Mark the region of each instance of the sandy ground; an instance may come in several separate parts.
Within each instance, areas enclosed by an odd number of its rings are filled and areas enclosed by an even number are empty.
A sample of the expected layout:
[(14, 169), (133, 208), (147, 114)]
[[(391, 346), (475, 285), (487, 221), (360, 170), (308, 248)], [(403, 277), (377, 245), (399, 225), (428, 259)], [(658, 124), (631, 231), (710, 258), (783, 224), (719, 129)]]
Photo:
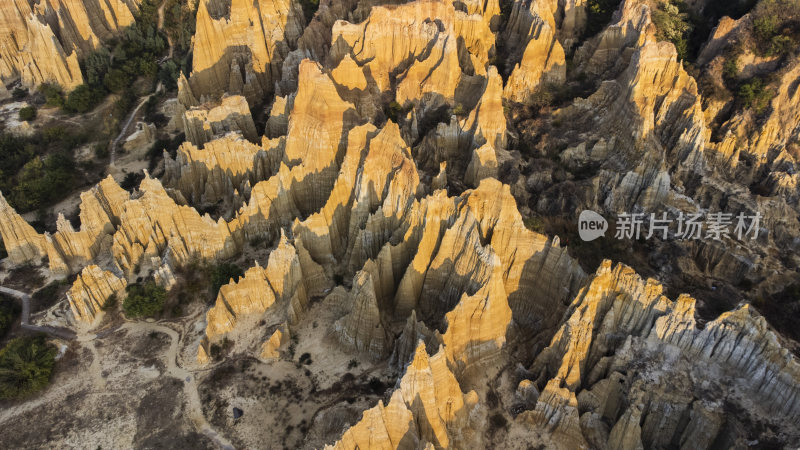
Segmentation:
[[(52, 340), (66, 351), (58, 362), (52, 383), (44, 392), (24, 401), (0, 403), (0, 441), (10, 448), (129, 448), (134, 447), (187, 448), (319, 448), (336, 440), (347, 426), (358, 421), (363, 411), (383, 400), (394, 379), (385, 364), (372, 365), (367, 357), (343, 351), (332, 333), (334, 322), (342, 312), (322, 301), (317, 301), (302, 321), (293, 327), (294, 337), (281, 348), (282, 357), (272, 361), (260, 361), (245, 354), (253, 354), (253, 348), (239, 349), (226, 355), (221, 361), (202, 366), (196, 362), (197, 347), (203, 335), (205, 306), (197, 301), (187, 309), (188, 315), (178, 320), (162, 321), (125, 321), (115, 312), (105, 314), (93, 330), (80, 332), (77, 339), (69, 342)], [(36, 315), (38, 324), (69, 322), (64, 299), (51, 308)], [(233, 407), (241, 409), (245, 414), (238, 420), (233, 419)], [(303, 364), (298, 361), (307, 352)], [(360, 361), (355, 367), (350, 361)]]
[[(333, 334), (333, 324), (340, 314), (333, 306), (320, 301), (314, 304), (303, 320), (292, 328), (293, 338), (281, 348), (282, 358), (272, 361), (261, 361), (251, 357), (228, 355), (224, 362), (214, 367), (202, 380), (199, 390), (206, 416), (215, 428), (226, 431), (228, 437), (237, 448), (321, 448), (334, 442), (349, 425), (357, 422), (364, 410), (376, 405), (379, 400), (388, 401), (388, 389), (395, 383), (385, 363), (374, 364), (364, 355), (351, 354), (343, 350)], [(230, 412), (234, 406), (244, 411), (243, 417), (234, 422)], [(300, 363), (301, 356), (307, 353), (306, 363)], [(354, 368), (350, 363), (351, 359), (360, 361)], [(255, 349), (240, 349), (253, 354)], [(257, 329), (263, 333), (263, 326)]]

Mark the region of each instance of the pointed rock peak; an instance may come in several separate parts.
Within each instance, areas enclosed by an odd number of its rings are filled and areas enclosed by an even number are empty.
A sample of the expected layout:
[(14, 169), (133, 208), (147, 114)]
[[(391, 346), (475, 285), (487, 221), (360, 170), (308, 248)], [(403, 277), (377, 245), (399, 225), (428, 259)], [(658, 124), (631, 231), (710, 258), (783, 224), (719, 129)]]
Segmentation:
[(388, 119), (383, 128), (379, 132), (375, 139), (378, 140), (382, 140), (386, 142), (394, 142), (401, 146), (405, 148), (406, 146), (405, 140), (402, 137), (400, 130), (399, 125), (390, 119)]
[(285, 229), (281, 228), (279, 242), (277, 247), (275, 251), (296, 253), (296, 249), (294, 245), (290, 241), (286, 235)]
[(365, 288), (374, 289), (373, 277), (372, 273), (377, 273), (378, 269), (377, 264), (370, 258), (364, 265), (362, 270), (357, 273), (355, 277), (354, 282), (359, 288)]
[(407, 375), (412, 368), (416, 371), (428, 370), (430, 366), (429, 356), (427, 352), (425, 343), (421, 338), (418, 342), (414, 355), (409, 365), (407, 371)]
[(367, 80), (362, 69), (352, 58), (349, 53), (347, 53), (336, 68), (331, 73), (332, 77), (337, 84), (349, 89), (353, 89), (364, 90), (367, 86)]
[(60, 212), (57, 217), (56, 226), (58, 232), (63, 233), (70, 232), (70, 233), (74, 232), (74, 228), (73, 228), (71, 223), (67, 220), (62, 212)]
[(145, 178), (141, 182), (139, 186), (139, 191), (143, 193), (163, 194), (166, 195), (166, 191), (160, 181), (156, 178), (152, 178), (147, 170), (144, 171)]

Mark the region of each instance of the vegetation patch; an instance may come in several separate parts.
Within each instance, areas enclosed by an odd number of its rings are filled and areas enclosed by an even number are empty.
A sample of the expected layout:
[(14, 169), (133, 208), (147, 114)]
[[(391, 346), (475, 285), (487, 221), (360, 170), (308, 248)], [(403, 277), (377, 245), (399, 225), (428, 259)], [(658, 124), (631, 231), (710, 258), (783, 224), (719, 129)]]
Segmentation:
[(736, 94), (737, 99), (741, 102), (744, 107), (751, 109), (758, 114), (763, 113), (767, 108), (775, 93), (772, 89), (767, 88), (764, 81), (760, 77), (755, 77), (741, 84)]
[(0, 296), (0, 338), (4, 338), (13, 325), (20, 313), (20, 308), (18, 302), (11, 298), (1, 295)]
[(229, 283), (231, 279), (236, 280), (245, 275), (243, 269), (235, 264), (222, 262), (211, 267), (211, 294), (212, 302), (217, 296), (219, 291), (222, 286)]
[(44, 334), (32, 337), (24, 337), (11, 340), (0, 352), (0, 399), (14, 399), (29, 396), (45, 388), (49, 383), (55, 363), (55, 357), (57, 353), (56, 347), (51, 344), (47, 343)]
[(800, 42), (800, 4), (794, 0), (766, 0), (759, 3), (753, 10), (753, 33), (755, 40), (755, 52), (762, 56), (784, 56), (796, 48)]
[(13, 207), (22, 213), (42, 208), (62, 198), (66, 192), (70, 192), (82, 179), (77, 173), (73, 155), (74, 149), (88, 141), (88, 134), (84, 131), (71, 130), (61, 126), (52, 126), (31, 136), (17, 136), (10, 133), (0, 132), (0, 189)]
[(386, 117), (394, 123), (398, 123), (398, 119), (403, 118), (411, 110), (412, 106), (411, 104), (406, 108), (396, 101), (391, 101), (384, 109), (384, 113)]
[(669, 41), (675, 46), (679, 60), (686, 61), (689, 57), (689, 39), (694, 27), (693, 23), (690, 19), (689, 11), (686, 3), (681, 0), (670, 0), (659, 4), (658, 8), (653, 11), (652, 19), (657, 29), (657, 39), (660, 41)]
[(595, 35), (608, 25), (611, 20), (613, 14), (620, 4), (620, 0), (589, 0), (587, 3), (587, 22), (584, 35), (586, 37), (590, 37)]
[(162, 287), (158, 285), (153, 280), (149, 280), (141, 284), (134, 284), (130, 285), (126, 288), (127, 296), (123, 303), (123, 309), (127, 317), (131, 318), (148, 317), (154, 317), (158, 315), (163, 311), (166, 298), (166, 290)]
[(19, 114), (19, 119), (22, 121), (29, 121), (34, 120), (37, 116), (37, 109), (33, 106), (27, 106), (20, 109)]
[(225, 336), (220, 342), (211, 344), (209, 350), (209, 354), (211, 358), (215, 360), (219, 360), (225, 355), (229, 352), (233, 345), (233, 341), (232, 341)]
[(63, 91), (59, 85), (52, 83), (43, 83), (37, 88), (38, 93), (44, 97), (46, 106), (51, 107), (57, 107), (59, 108), (64, 106), (65, 99)]
[[(75, 88), (67, 97), (64, 106), (65, 111), (76, 113), (84, 113), (91, 110), (110, 93), (118, 94), (125, 98), (136, 97), (132, 92), (133, 83), (139, 76), (154, 81), (162, 74), (158, 60), (168, 48), (167, 39), (158, 29), (158, 8), (162, 2), (155, 0), (143, 0), (136, 18), (136, 22), (123, 30), (114, 38), (107, 41), (105, 46), (99, 48), (86, 56), (82, 62), (86, 83)], [(177, 78), (177, 64), (170, 65), (162, 64), (169, 73), (165, 76), (171, 88)], [(130, 109), (132, 102), (127, 99), (118, 112), (119, 118)], [(183, 16), (173, 17), (171, 7), (166, 15), (174, 22), (183, 20)], [(179, 34), (189, 31), (175, 28), (173, 31)], [(182, 43), (186, 40), (178, 36)]]

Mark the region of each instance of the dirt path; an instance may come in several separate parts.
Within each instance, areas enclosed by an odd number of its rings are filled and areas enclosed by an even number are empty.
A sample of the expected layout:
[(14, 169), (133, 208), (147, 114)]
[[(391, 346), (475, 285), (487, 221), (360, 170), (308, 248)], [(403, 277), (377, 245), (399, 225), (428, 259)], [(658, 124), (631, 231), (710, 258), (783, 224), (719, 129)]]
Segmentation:
[(234, 446), (212, 427), (205, 417), (203, 413), (198, 391), (198, 385), (194, 372), (185, 369), (178, 363), (181, 337), (177, 331), (167, 326), (158, 323), (138, 322), (127, 322), (119, 328), (115, 327), (109, 331), (97, 334), (84, 334), (78, 336), (70, 330), (55, 327), (30, 325), (29, 321), (30, 311), (30, 295), (20, 291), (0, 286), (0, 293), (14, 297), (22, 301), (22, 308), (21, 327), (29, 330), (44, 332), (59, 338), (70, 340), (77, 339), (80, 345), (88, 349), (92, 355), (92, 361), (88, 374), (92, 379), (95, 388), (101, 390), (107, 386), (102, 373), (99, 354), (95, 342), (120, 328), (143, 334), (155, 331), (163, 333), (169, 336), (171, 340), (170, 347), (164, 356), (168, 375), (183, 381), (183, 388), (186, 400), (189, 418), (196, 429), (216, 443), (221, 448), (225, 450), (233, 450)]
[[(130, 114), (119, 135), (114, 140), (111, 145), (110, 154), (109, 167), (113, 167), (115, 162), (117, 149), (122, 138), (126, 136), (133, 120), (141, 107), (154, 95), (162, 89), (162, 84), (159, 82), (154, 92), (141, 100), (134, 110)], [(163, 0), (157, 11), (158, 15), (157, 29), (162, 30), (163, 28), (165, 18), (164, 11), (166, 4), (166, 0)], [(173, 57), (174, 51), (174, 46), (171, 37), (166, 32), (165, 35), (169, 46), (169, 50), (167, 56), (157, 61), (159, 65)]]
[(142, 99), (136, 107), (130, 114), (126, 122), (117, 138), (112, 142), (110, 154), (109, 166), (113, 168), (115, 160), (117, 148), (121, 139), (127, 135), (127, 132), (132, 122), (139, 110), (150, 98), (150, 97), (155, 94), (151, 94), (146, 97)]
[(180, 337), (179, 333), (171, 328), (157, 323), (137, 322), (128, 322), (120, 328), (142, 333), (148, 333), (154, 331), (167, 334), (171, 339), (170, 347), (165, 356), (166, 360), (167, 373), (172, 377), (183, 380), (183, 388), (186, 399), (188, 414), (190, 419), (197, 430), (208, 437), (224, 450), (234, 450), (233, 445), (214, 429), (208, 422), (203, 413), (198, 391), (198, 386), (194, 372), (185, 369), (178, 364)]
[(69, 330), (61, 328), (46, 326), (38, 326), (29, 324), (30, 308), (30, 295), (16, 290), (0, 286), (0, 293), (2, 293), (19, 299), (22, 303), (21, 327), (28, 330), (42, 332), (49, 334), (62, 339), (69, 340), (75, 339), (75, 333)]
[[(158, 9), (158, 22), (157, 27), (159, 30), (163, 30), (164, 20), (164, 9), (166, 5), (166, 0), (164, 0), (161, 5)], [(173, 43), (171, 38), (168, 33), (164, 33), (166, 37), (169, 46), (169, 50), (167, 58), (162, 58), (159, 62), (159, 64), (173, 57), (174, 49)]]

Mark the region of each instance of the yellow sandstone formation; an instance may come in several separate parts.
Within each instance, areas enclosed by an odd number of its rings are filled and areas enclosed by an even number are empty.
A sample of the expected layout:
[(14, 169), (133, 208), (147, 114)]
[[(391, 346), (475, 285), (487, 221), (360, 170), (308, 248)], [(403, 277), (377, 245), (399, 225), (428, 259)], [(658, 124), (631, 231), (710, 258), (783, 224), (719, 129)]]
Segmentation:
[(221, 97), (223, 93), (244, 96), (250, 104), (258, 104), (273, 88), (273, 84), (280, 79), (281, 65), (288, 52), (288, 46), (298, 40), (304, 25), (303, 13), (299, 2), (288, 0), (271, 1), (263, 0), (252, 1), (238, 0), (221, 1), (213, 0), (199, 0), (196, 21), (196, 31), (193, 41), (193, 69), (189, 79), (193, 96), (202, 102), (207, 98)]
[(9, 0), (0, 5), (0, 79), (5, 83), (19, 78), (25, 85), (32, 87), (45, 82), (58, 84), (68, 92), (84, 82), (78, 60), (96, 48), (123, 28), (133, 23), (138, 2), (117, 0), (98, 2), (83, 0), (57, 0), (33, 4), (25, 0)]
[(125, 280), (119, 278), (109, 271), (105, 271), (95, 265), (91, 265), (84, 268), (67, 294), (71, 310), (75, 318), (83, 322), (92, 323), (112, 296), (118, 296), (122, 295), (127, 284)]

